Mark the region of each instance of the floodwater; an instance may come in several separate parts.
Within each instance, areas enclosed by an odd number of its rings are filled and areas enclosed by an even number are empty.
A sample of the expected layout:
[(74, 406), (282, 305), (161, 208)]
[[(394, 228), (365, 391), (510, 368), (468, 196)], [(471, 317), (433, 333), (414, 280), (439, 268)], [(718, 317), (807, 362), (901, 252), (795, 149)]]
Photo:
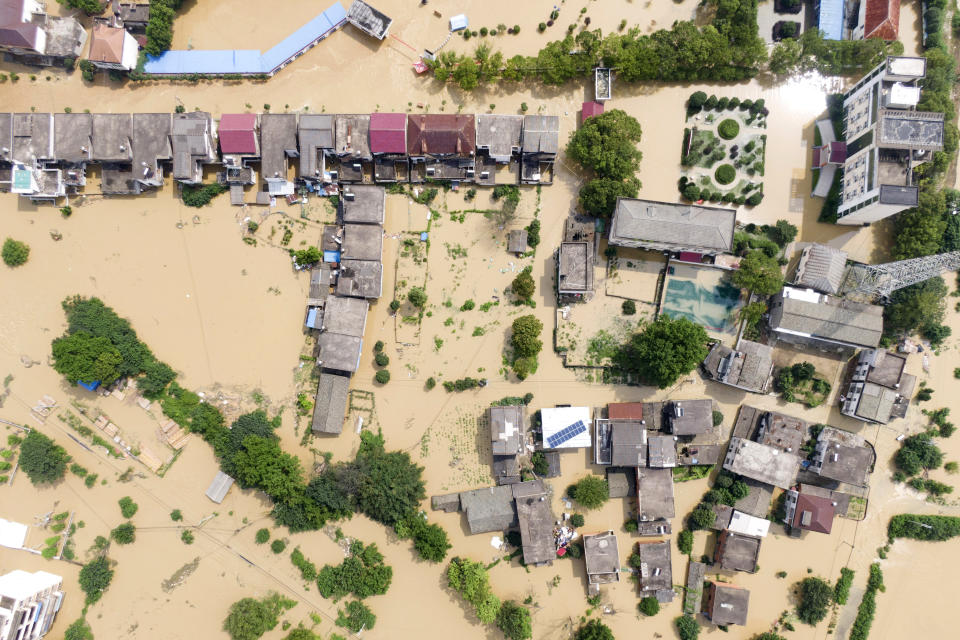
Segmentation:
[[(812, 410), (707, 384), (694, 374), (670, 390), (595, 384), (565, 367), (548, 346), (555, 320), (553, 255), (582, 179), (561, 156), (553, 186), (524, 190), (514, 227), (540, 217), (542, 242), (535, 256), (519, 259), (505, 253), (506, 230), (480, 212), (497, 207), (484, 189), (469, 203), (461, 190), (438, 197), (426, 262), (416, 262), (403, 241), (428, 227), (427, 210), (391, 195), (384, 247), (384, 297), (372, 305), (364, 344), (384, 340), (393, 380), (386, 386), (375, 385), (373, 355), (366, 350), (352, 388), (375, 392), (366, 424), (383, 429), (389, 447), (408, 451), (424, 467), (429, 495), (488, 485), (491, 478), (485, 433), (477, 421), (492, 400), (531, 392), (534, 408), (562, 403), (598, 407), (608, 402), (711, 395), (730, 422), (743, 401), (863, 432), (879, 449), (866, 521), (836, 520), (832, 535), (787, 539), (776, 525), (762, 547), (759, 573), (728, 578), (752, 591), (747, 628), (731, 630), (730, 638), (746, 638), (767, 629), (791, 603), (790, 586), (809, 572), (833, 580), (847, 563), (857, 571), (856, 585), (862, 586), (890, 515), (910, 510), (958, 515), (956, 504), (934, 505), (888, 479), (898, 432), (916, 433), (927, 422), (917, 406), (891, 427), (868, 427), (842, 417), (832, 402)], [(0, 375), (13, 375), (0, 418), (34, 425), (28, 411), (45, 393), (67, 406), (72, 399), (105, 410), (129, 442), (169, 454), (156, 440), (157, 418), (133, 404), (69, 388), (48, 365), (49, 344), (65, 327), (60, 301), (71, 294), (97, 295), (128, 319), (156, 354), (179, 371), (184, 386), (224, 396), (230, 414), (261, 404), (283, 415), (283, 445), (310, 466), (319, 451), (349, 459), (358, 445), (353, 414), (341, 437), (300, 445), (306, 421), (294, 416), (295, 392), (307, 389), (300, 357), (312, 347), (302, 328), (307, 276), (293, 271), (286, 250), (318, 240), (321, 214), (306, 221), (232, 208), (224, 195), (202, 210), (183, 208), (169, 186), (140, 198), (106, 199), (91, 195), (65, 220), (51, 207), (36, 208), (3, 194), (0, 234), (26, 241), (32, 248), (30, 263), (0, 276), (0, 295), (9, 305), (0, 322)], [(202, 495), (217, 467), (208, 445), (194, 438), (162, 479), (133, 464), (86, 451), (68, 437), (69, 427), (53, 417), (40, 427), (107, 483), (89, 490), (73, 475), (55, 487), (35, 490), (22, 474), (0, 492), (0, 516), (26, 523), (51, 510), (71, 510), (86, 524), (75, 536), (79, 555), (121, 520), (116, 501), (127, 494), (140, 504), (137, 543), (111, 549), (117, 572), (112, 588), (87, 616), (97, 637), (226, 637), (219, 628), (230, 602), (277, 590), (299, 603), (281, 619), (311, 625), (309, 611), (323, 616), (318, 630), (329, 634), (337, 607), (303, 584), (288, 558), (253, 543), (254, 530), (270, 524), (263, 496), (234, 489), (219, 507)], [(324, 41), (267, 83), (149, 83), (121, 86), (103, 77), (86, 87), (77, 73), (41, 72), (33, 83), (24, 68), (18, 85), (0, 87), (5, 110), (168, 111), (178, 104), (219, 113), (261, 108), (337, 112), (446, 111), (518, 113), (523, 101), (535, 112), (561, 115), (561, 141), (575, 129), (582, 101), (592, 98), (590, 82), (560, 88), (507, 86), (466, 93), (416, 76), (410, 66), (421, 50), (444, 41), (448, 16), (465, 11), (473, 27), (520, 24), (522, 33), (485, 39), (507, 55), (533, 53), (549, 39), (558, 38), (585, 5), (593, 27), (614, 31), (622, 18), (648, 31), (695, 15), (695, 3), (606, 1), (562, 4), (560, 20), (543, 35), (536, 32), (554, 2), (433, 1), (423, 8), (412, 0), (382, 0), (376, 5), (395, 19), (390, 38), (379, 44), (348, 28)], [(694, 91), (765, 100), (770, 111), (763, 204), (738, 212), (742, 222), (769, 223), (784, 217), (801, 228), (799, 240), (827, 242), (862, 260), (883, 260), (887, 226), (854, 229), (816, 223), (820, 202), (809, 199), (813, 121), (825, 110), (825, 94), (841, 87), (839, 80), (808, 77), (781, 83), (762, 77), (734, 86), (627, 86), (614, 82), (614, 106), (637, 116), (643, 127), (640, 197), (676, 201), (685, 98)], [(444, 567), (418, 561), (407, 542), (393, 540), (381, 526), (357, 516), (339, 525), (346, 535), (379, 544), (396, 574), (390, 593), (368, 600), (379, 620), (370, 638), (407, 638), (433, 627), (467, 640), (500, 636), (480, 623), (445, 586)], [(895, 638), (918, 627), (943, 632), (945, 596), (957, 590), (958, 545), (897, 542), (884, 566), (889, 592), (880, 595), (872, 638)], [(270, 4), (253, 3), (240, 13), (221, 3), (192, 3), (175, 25), (175, 46), (268, 48), (325, 6), (293, 0), (281, 14)], [(559, 559), (553, 566), (528, 571), (503, 560), (489, 571), (494, 591), (503, 599), (531, 600), (535, 638), (564, 638), (588, 608), (583, 563)], [(603, 587), (603, 617), (618, 637), (675, 637), (670, 625), (681, 599), (650, 620), (638, 615), (636, 588), (625, 576), (618, 585)], [(545, 346), (538, 371), (522, 384), (502, 369), (506, 329), (516, 316), (528, 312), (543, 320)], [(3, 549), (0, 570), (45, 568), (63, 575), (68, 594), (54, 634), (78, 615), (82, 606), (75, 566)], [(921, 371), (919, 356), (911, 356), (910, 368), (937, 390), (927, 408), (960, 407), (950, 394), (958, 361), (954, 339)], [(485, 535), (468, 536), (461, 514), (429, 514), (451, 534), (452, 553), (491, 563), (501, 557)], [(586, 531), (617, 530), (623, 565), (636, 538), (621, 530), (631, 506), (613, 501), (586, 516)], [(421, 325), (406, 323), (387, 309), (392, 293), (425, 283), (430, 302)], [(275, 530), (317, 564), (340, 562), (341, 548), (323, 531), (293, 535)], [(554, 481), (554, 513), (565, 511), (559, 497), (566, 485), (594, 469), (585, 450), (562, 455), (563, 476)], [(504, 289), (527, 264), (533, 268), (536, 308), (514, 306)], [(488, 378), (487, 388), (460, 394), (423, 388), (428, 376), (443, 381), (467, 376)], [(704, 479), (676, 485), (676, 514), (688, 514), (707, 487)], [(182, 508), (187, 525), (203, 523), (192, 546), (184, 545), (168, 513)], [(257, 247), (243, 243), (242, 225), (247, 214), (260, 222)], [(827, 622), (813, 628), (800, 625), (790, 638), (824, 639)], [(686, 560), (674, 550), (674, 584), (685, 582)], [(710, 553), (713, 539), (699, 533), (693, 554)], [(467, 52), (478, 43), (456, 37), (446, 46)], [(960, 444), (944, 442), (947, 459), (960, 459)], [(127, 484), (117, 478), (131, 464), (139, 473)], [(284, 222), (296, 232), (289, 245), (281, 245)], [(87, 193), (95, 194), (98, 177), (92, 171)], [(718, 631), (706, 625), (703, 636), (719, 639)], [(957, 313), (950, 309), (947, 322), (956, 327)], [(284, 636), (279, 625), (266, 640)], [(458, 311), (471, 298), (475, 309)]]

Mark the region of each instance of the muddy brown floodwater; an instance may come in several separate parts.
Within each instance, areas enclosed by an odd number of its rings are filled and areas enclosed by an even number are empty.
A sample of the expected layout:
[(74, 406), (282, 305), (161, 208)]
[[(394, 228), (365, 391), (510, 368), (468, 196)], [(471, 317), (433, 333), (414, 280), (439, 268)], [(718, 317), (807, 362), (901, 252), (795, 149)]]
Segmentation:
[[(891, 514), (907, 511), (960, 515), (954, 500), (938, 506), (889, 479), (897, 433), (917, 433), (927, 422), (917, 405), (890, 427), (866, 427), (842, 417), (832, 402), (812, 410), (707, 384), (694, 374), (669, 390), (597, 384), (565, 367), (548, 347), (555, 316), (553, 251), (560, 241), (563, 219), (573, 210), (580, 178), (561, 155), (554, 186), (524, 190), (515, 225), (542, 220), (542, 242), (535, 256), (520, 260), (505, 253), (505, 231), (479, 211), (495, 207), (484, 189), (469, 203), (461, 191), (440, 194), (429, 247), (402, 242), (427, 227), (427, 210), (401, 196), (389, 196), (384, 249), (384, 297), (371, 306), (364, 345), (384, 340), (393, 378), (387, 386), (375, 386), (369, 345), (351, 388), (374, 393), (363, 414), (368, 425), (383, 430), (389, 447), (406, 450), (424, 467), (429, 495), (487, 485), (492, 478), (479, 418), (492, 400), (533, 392), (533, 408), (561, 403), (601, 406), (607, 402), (710, 395), (730, 422), (743, 401), (861, 432), (876, 445), (879, 454), (866, 521), (837, 520), (832, 534), (788, 539), (776, 525), (762, 547), (759, 573), (732, 578), (752, 592), (748, 625), (730, 630), (729, 638), (747, 638), (768, 628), (791, 604), (790, 586), (810, 573), (835, 581), (842, 566), (855, 568), (860, 589)], [(301, 356), (313, 346), (302, 327), (308, 276), (293, 271), (286, 250), (317, 241), (326, 212), (318, 205), (302, 223), (295, 211), (238, 211), (222, 196), (201, 210), (182, 207), (171, 187), (136, 198), (101, 199), (94, 170), (86, 198), (76, 201), (71, 219), (1, 194), (0, 236), (24, 240), (33, 248), (28, 265), (0, 273), (0, 374), (13, 376), (0, 418), (34, 425), (29, 409), (46, 393), (75, 415), (72, 401), (107, 412), (129, 442), (171, 455), (158, 440), (159, 411), (144, 412), (132, 399), (100, 398), (66, 385), (48, 364), (50, 341), (65, 328), (60, 301), (72, 294), (99, 296), (129, 320), (158, 356), (178, 370), (184, 385), (223, 400), (228, 416), (261, 404), (283, 415), (283, 445), (310, 466), (317, 455), (300, 442), (307, 423), (292, 410), (297, 390), (305, 388)], [(117, 500), (127, 494), (139, 503), (137, 543), (110, 550), (117, 563), (113, 586), (87, 616), (97, 638), (218, 638), (228, 605), (241, 597), (278, 591), (299, 602), (282, 620), (311, 626), (310, 612), (321, 615), (320, 632), (331, 633), (337, 608), (300, 579), (289, 559), (254, 543), (255, 530), (271, 524), (263, 495), (234, 489), (220, 506), (202, 494), (218, 466), (208, 446), (194, 438), (162, 479), (128, 460), (115, 460), (79, 447), (66, 423), (53, 416), (41, 427), (100, 479), (91, 490), (72, 474), (54, 488), (34, 489), (22, 474), (0, 491), (0, 516), (29, 524), (44, 512), (70, 510), (84, 525), (74, 537), (78, 556), (121, 520)], [(647, 32), (696, 15), (695, 2), (607, 0), (561, 4), (561, 18), (543, 35), (535, 29), (555, 4), (549, 1), (482, 0), (451, 1), (377, 0), (376, 5), (395, 19), (390, 38), (379, 44), (347, 28), (324, 41), (268, 82), (118, 85), (102, 76), (90, 87), (78, 75), (45, 70), (31, 83), (28, 69), (4, 63), (22, 79), (0, 89), (4, 110), (171, 111), (177, 104), (219, 113), (256, 109), (361, 112), (378, 110), (518, 113), (522, 102), (535, 112), (561, 115), (561, 141), (575, 129), (580, 105), (593, 94), (589, 83), (495, 87), (468, 94), (415, 75), (410, 67), (420, 51), (443, 41), (450, 14), (467, 12), (472, 28), (520, 25), (522, 33), (485, 39), (508, 55), (533, 53), (549, 39), (559, 38), (584, 5), (593, 26), (612, 32), (623, 18)], [(800, 228), (800, 240), (827, 242), (859, 260), (884, 260), (889, 225), (858, 229), (816, 223), (820, 203), (811, 200), (809, 162), (814, 120), (825, 110), (825, 94), (843, 86), (839, 80), (807, 77), (779, 83), (764, 77), (734, 86), (628, 86), (614, 82), (613, 106), (636, 116), (644, 128), (641, 197), (675, 201), (686, 96), (695, 91), (765, 100), (770, 112), (762, 205), (738, 213), (743, 222), (770, 223), (784, 217)], [(368, 599), (379, 620), (365, 638), (414, 638), (440, 630), (468, 640), (500, 637), (479, 622), (445, 586), (444, 567), (418, 561), (408, 545), (361, 516), (323, 532), (291, 534), (271, 528), (320, 566), (343, 558), (331, 529), (380, 545), (396, 576), (389, 594)], [(944, 634), (949, 600), (959, 587), (960, 546), (898, 541), (883, 565), (889, 590), (879, 596), (873, 640)], [(175, 24), (177, 47), (269, 48), (325, 5), (290, 0), (271, 3), (190, 2)], [(532, 602), (535, 639), (566, 638), (588, 608), (582, 562), (559, 560), (552, 566), (528, 571), (504, 560), (489, 571), (498, 596)], [(603, 589), (603, 619), (619, 637), (674, 638), (670, 620), (680, 612), (680, 597), (653, 619), (641, 618), (632, 581)], [(547, 346), (536, 374), (521, 384), (502, 372), (505, 330), (518, 313), (534, 313), (544, 322)], [(68, 595), (52, 636), (56, 637), (82, 610), (76, 565), (0, 549), (0, 570), (44, 568), (64, 575)], [(952, 372), (960, 363), (954, 338), (921, 370), (919, 356), (911, 356), (910, 369), (937, 390), (928, 408), (948, 407), (960, 414)], [(500, 557), (487, 535), (467, 536), (462, 515), (430, 513), (451, 534), (452, 553), (491, 563)], [(617, 529), (623, 565), (636, 538), (621, 530), (630, 506), (615, 500), (587, 515), (585, 531)], [(430, 303), (419, 327), (388, 313), (392, 292), (425, 283)], [(510, 305), (503, 292), (520, 268), (530, 265), (537, 284), (535, 309)], [(553, 481), (555, 513), (564, 511), (559, 497), (568, 483), (595, 469), (583, 450), (562, 455), (563, 476)], [(340, 438), (311, 441), (309, 448), (347, 459), (356, 451), (355, 411)], [(423, 388), (428, 376), (448, 380), (470, 375), (491, 380), (483, 390), (456, 394)], [(676, 485), (678, 517), (689, 513), (707, 487), (705, 479)], [(917, 50), (915, 8), (905, 4), (901, 30), (909, 51)], [(181, 508), (187, 525), (200, 525), (193, 545), (184, 545), (169, 512)], [(822, 640), (829, 635), (826, 621), (815, 628), (799, 624), (789, 638)], [(257, 247), (243, 244), (241, 227), (248, 214), (261, 222)], [(684, 583), (687, 562), (674, 548), (674, 583)], [(709, 551), (712, 541), (698, 533), (693, 556)], [(943, 443), (949, 460), (960, 459), (957, 439)], [(478, 43), (457, 37), (447, 47), (467, 51)], [(41, 546), (50, 532), (33, 529), (29, 542)], [(728, 637), (705, 625), (704, 638)], [(458, 311), (467, 298), (476, 301), (473, 311)], [(948, 323), (958, 327), (957, 314), (949, 304)], [(284, 246), (279, 239), (289, 227), (294, 239)], [(279, 626), (266, 639), (285, 636)]]

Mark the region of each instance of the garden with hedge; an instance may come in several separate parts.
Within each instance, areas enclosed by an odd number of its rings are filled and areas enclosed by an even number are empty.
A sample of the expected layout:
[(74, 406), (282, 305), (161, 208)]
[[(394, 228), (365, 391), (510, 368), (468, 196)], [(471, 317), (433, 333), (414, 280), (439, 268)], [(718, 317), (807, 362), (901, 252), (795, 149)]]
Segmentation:
[(684, 130), (681, 163), (685, 172), (678, 182), (678, 189), (685, 200), (755, 206), (763, 199), (762, 181), (758, 178), (764, 174), (766, 135), (756, 130), (765, 128), (769, 113), (763, 99), (754, 100), (726, 97), (708, 96), (701, 90), (691, 95), (687, 103), (687, 120), (694, 119), (698, 123)]

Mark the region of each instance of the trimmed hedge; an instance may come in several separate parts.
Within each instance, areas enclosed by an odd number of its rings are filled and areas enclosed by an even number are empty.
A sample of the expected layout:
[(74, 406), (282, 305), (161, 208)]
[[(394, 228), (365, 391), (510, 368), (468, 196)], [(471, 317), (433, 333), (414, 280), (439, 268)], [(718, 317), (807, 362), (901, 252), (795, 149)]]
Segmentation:
[(718, 167), (714, 173), (714, 177), (718, 184), (725, 185), (732, 183), (736, 177), (736, 170), (731, 164), (723, 164)]
[(721, 138), (728, 140), (735, 138), (739, 134), (740, 126), (736, 120), (728, 118), (720, 122), (718, 126), (717, 131)]

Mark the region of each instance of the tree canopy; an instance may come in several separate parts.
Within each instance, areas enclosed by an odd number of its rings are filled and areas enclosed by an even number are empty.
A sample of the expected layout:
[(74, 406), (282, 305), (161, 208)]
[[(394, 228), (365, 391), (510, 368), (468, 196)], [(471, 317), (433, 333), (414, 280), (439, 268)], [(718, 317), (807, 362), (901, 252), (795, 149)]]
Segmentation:
[(674, 623), (681, 640), (696, 640), (699, 634), (700, 627), (695, 618), (686, 615), (675, 618)]
[(496, 623), (505, 636), (509, 640), (526, 640), (532, 637), (532, 627), (531, 618), (529, 610), (522, 606), (518, 605), (512, 601), (504, 601), (501, 606), (496, 618)]
[(350, 555), (339, 565), (325, 565), (319, 572), (317, 578), (318, 589), (323, 597), (337, 600), (349, 594), (361, 599), (374, 595), (381, 595), (387, 592), (392, 581), (392, 568), (383, 562), (383, 556), (378, 550), (376, 544), (365, 545), (359, 541), (354, 541), (350, 548)]
[(382, 435), (364, 431), (361, 435), (361, 445), (356, 457), (356, 504), (359, 510), (378, 522), (389, 525), (394, 525), (419, 509), (420, 502), (426, 495), (422, 474), (423, 468), (412, 462), (408, 453), (399, 451), (386, 452)]
[(609, 498), (609, 487), (606, 480), (594, 475), (589, 475), (582, 478), (570, 488), (570, 497), (574, 499), (580, 505), (588, 509), (596, 509), (606, 503)]
[(574, 636), (574, 640), (614, 640), (614, 636), (611, 629), (597, 619), (591, 619), (579, 627)]
[(916, 475), (923, 470), (931, 470), (940, 467), (943, 461), (943, 454), (930, 435), (926, 433), (919, 433), (905, 439), (894, 457), (895, 466), (908, 476)]
[(797, 613), (800, 620), (811, 625), (815, 625), (826, 617), (833, 598), (833, 588), (825, 581), (817, 577), (808, 577), (801, 581), (799, 587), (799, 603), (797, 607)]
[(543, 328), (542, 322), (535, 316), (531, 314), (518, 317), (513, 321), (512, 330), (511, 343), (516, 357), (536, 357), (542, 349), (542, 342), (539, 338), (541, 332)]
[(618, 356), (620, 367), (626, 371), (637, 373), (642, 379), (661, 388), (669, 387), (676, 382), (679, 377), (688, 373), (697, 367), (707, 355), (708, 336), (704, 328), (683, 317), (675, 320), (665, 314), (661, 314), (656, 320), (634, 335)]
[(640, 182), (636, 177), (631, 176), (622, 181), (604, 177), (592, 179), (584, 185), (579, 192), (578, 201), (585, 212), (601, 217), (610, 217), (615, 210), (617, 198), (635, 198), (639, 192)]
[(74, 385), (79, 382), (100, 382), (105, 385), (110, 385), (120, 377), (120, 367), (123, 361), (122, 355), (107, 338), (93, 336), (84, 330), (73, 334), (55, 339), (52, 345), (53, 366), (56, 371), (64, 376)]
[(368, 607), (363, 603), (355, 600), (347, 603), (344, 609), (338, 611), (337, 625), (346, 628), (354, 633), (358, 633), (365, 629), (372, 629), (376, 621), (376, 617)]
[(86, 601), (88, 605), (96, 602), (101, 598), (103, 593), (110, 586), (114, 572), (110, 567), (109, 560), (103, 555), (92, 560), (83, 566), (79, 573), (79, 585), (86, 595)]
[(20, 445), (19, 463), (20, 467), (28, 476), (34, 485), (53, 483), (61, 479), (64, 475), (70, 458), (63, 447), (59, 446), (51, 439), (33, 428)]
[(522, 300), (531, 300), (535, 292), (535, 283), (531, 274), (531, 270), (528, 266), (520, 272), (514, 279), (511, 285), (511, 289), (514, 294)]
[(884, 332), (889, 335), (908, 335), (919, 330), (942, 323), (945, 312), (945, 300), (948, 293), (947, 287), (942, 277), (934, 277), (893, 292), (890, 297), (890, 303), (884, 307)]
[(458, 592), (468, 602), (474, 606), (478, 619), (487, 624), (493, 623), (497, 618), (501, 605), (500, 601), (490, 590), (488, 574), (483, 564), (466, 559), (454, 557), (447, 569), (448, 586)]
[(776, 260), (760, 250), (754, 250), (741, 260), (739, 268), (732, 273), (731, 280), (737, 287), (747, 290), (759, 295), (772, 295), (778, 293), (783, 287), (783, 276), (779, 265)]
[(0, 251), (0, 255), (7, 266), (12, 267), (20, 266), (28, 261), (30, 249), (26, 243), (12, 239), (8, 237), (5, 241)]
[(642, 155), (636, 146), (642, 135), (642, 130), (638, 121), (622, 110), (614, 109), (588, 119), (572, 136), (567, 146), (567, 154), (583, 166), (600, 176), (616, 180), (622, 180), (633, 175), (638, 168)]
[(259, 600), (247, 597), (240, 600), (231, 605), (228, 615), (224, 621), (223, 628), (233, 640), (256, 640), (268, 631), (276, 627), (278, 622), (279, 606), (273, 606), (266, 600)]

